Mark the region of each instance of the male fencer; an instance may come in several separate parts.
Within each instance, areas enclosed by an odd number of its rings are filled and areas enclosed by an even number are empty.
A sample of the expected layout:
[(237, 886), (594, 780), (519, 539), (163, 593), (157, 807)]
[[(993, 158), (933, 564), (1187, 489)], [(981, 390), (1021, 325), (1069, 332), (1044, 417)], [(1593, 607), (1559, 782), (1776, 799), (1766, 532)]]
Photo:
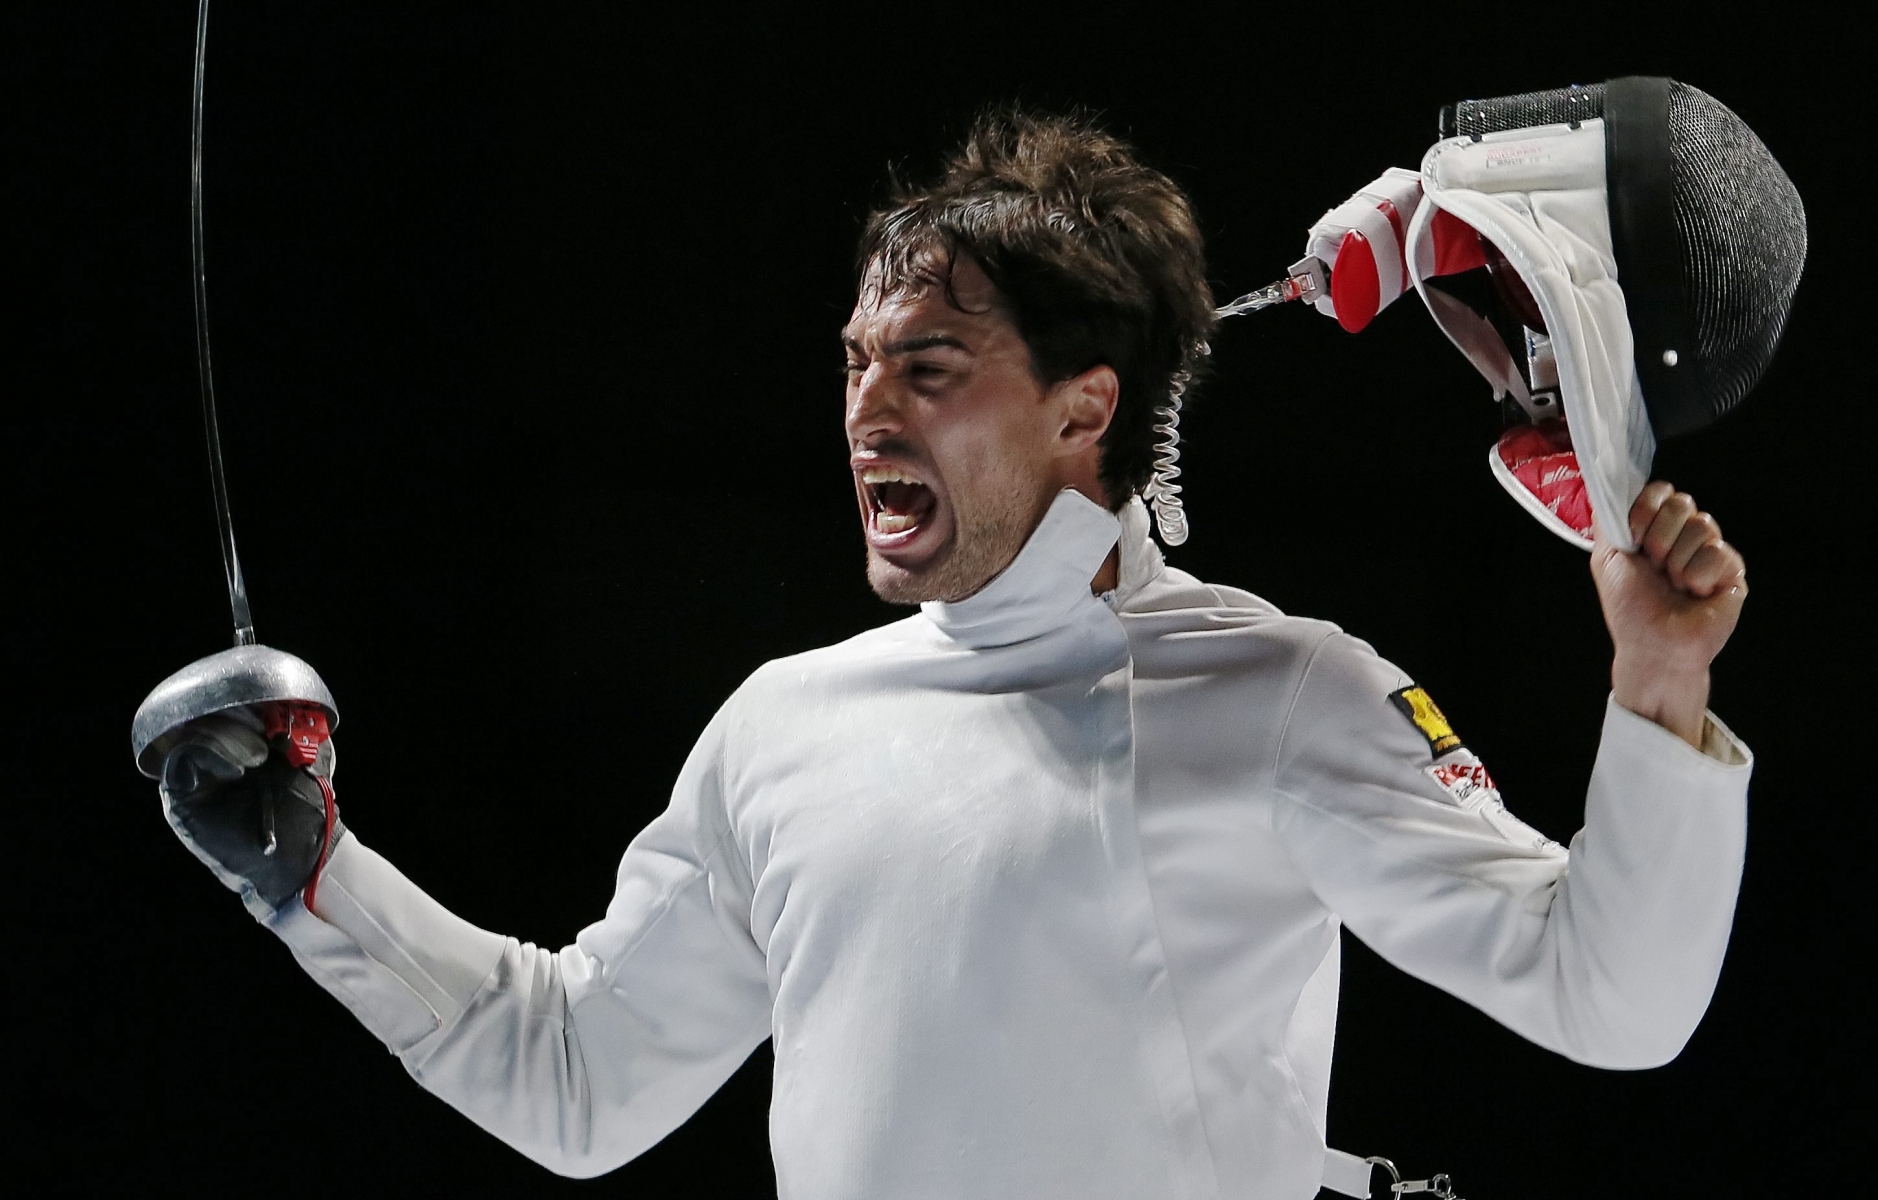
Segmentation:
[[(1428, 693), (1355, 636), (1165, 565), (1141, 497), (1153, 469), (1156, 417), (1190, 381), (1215, 320), (1195, 215), (1178, 187), (1087, 121), (1015, 113), (982, 120), (931, 186), (902, 191), (866, 224), (846, 349), (845, 429), (871, 587), (918, 612), (838, 644), (762, 665), (724, 704), (696, 742), (665, 811), (626, 847), (608, 911), (562, 950), (543, 949), (460, 920), (326, 814), (319, 779), (332, 757), (294, 767), (253, 711), (198, 720), (164, 760), (162, 797), (173, 828), (418, 1081), (484, 1128), (555, 1172), (586, 1177), (619, 1167), (682, 1123), (766, 1037), (776, 1056), (770, 1132), (780, 1195), (798, 1199), (1312, 1197), (1326, 1173), (1325, 1121), (1343, 924), (1387, 959), (1571, 1060), (1612, 1068), (1648, 1068), (1676, 1057), (1710, 1002), (1731, 924), (1744, 849), (1748, 752), (1706, 709), (1710, 664), (1733, 630), (1747, 590), (1742, 559), (1686, 494), (1649, 482), (1628, 514), (1635, 553), (1599, 541), (1590, 568), (1614, 646), (1610, 697), (1580, 833), (1564, 847), (1517, 820)], [(278, 851), (264, 854), (259, 811), (278, 803)]]

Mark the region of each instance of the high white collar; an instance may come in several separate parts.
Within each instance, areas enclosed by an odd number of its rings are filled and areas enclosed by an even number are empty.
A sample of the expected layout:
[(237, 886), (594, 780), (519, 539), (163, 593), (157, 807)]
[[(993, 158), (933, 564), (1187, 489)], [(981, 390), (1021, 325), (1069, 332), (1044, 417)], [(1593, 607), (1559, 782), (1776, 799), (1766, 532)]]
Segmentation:
[(1150, 537), (1150, 518), (1145, 502), (1137, 495), (1130, 499), (1116, 515), (1121, 524), (1120, 549), (1120, 567), (1112, 604), (1118, 610), (1125, 606), (1145, 585), (1161, 574), (1165, 567), (1165, 561), (1159, 548)]
[(1071, 488), (1059, 493), (1034, 532), (1010, 564), (980, 591), (958, 602), (928, 601), (921, 605), (922, 614), (952, 640), (975, 649), (1014, 644), (1035, 638), (1065, 625), (1081, 607), (1101, 603), (1089, 590), (1110, 549), (1123, 537), (1123, 521)]

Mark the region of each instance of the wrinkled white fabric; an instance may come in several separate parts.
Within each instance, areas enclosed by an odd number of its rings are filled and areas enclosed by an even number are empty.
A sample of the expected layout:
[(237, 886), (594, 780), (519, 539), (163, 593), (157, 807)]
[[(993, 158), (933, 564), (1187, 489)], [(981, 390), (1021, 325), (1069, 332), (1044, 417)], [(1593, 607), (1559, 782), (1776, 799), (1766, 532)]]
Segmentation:
[[(1409, 230), (1408, 269), (1434, 319), (1495, 389), (1495, 399), (1511, 390), (1524, 400), (1526, 389), (1520, 368), (1485, 320), (1456, 300), (1426, 285), (1434, 264), (1431, 226), (1435, 210), (1447, 210), (1480, 233), (1504, 254), (1530, 290), (1546, 322), (1557, 363), (1562, 404), (1599, 533), (1620, 550), (1635, 550), (1628, 523), (1629, 509), (1648, 479), (1656, 445), (1633, 362), (1633, 339), (1613, 252), (1605, 183), (1605, 148), (1603, 120), (1592, 118), (1575, 127), (1560, 124), (1443, 140), (1428, 150), (1421, 168), (1426, 200)], [(1517, 500), (1527, 503), (1518, 484), (1502, 480)]]
[[(1747, 754), (1717, 725), (1708, 756), (1622, 708), (1610, 708), (1581, 831), (1569, 851), (1510, 817), (1489, 788), (1458, 795), (1432, 776), (1431, 742), (1386, 698), (1408, 680), (1354, 637), (1163, 566), (1138, 502), (1116, 517), (1066, 491), (1012, 566), (978, 595), (758, 669), (711, 720), (681, 773), (668, 808), (630, 844), (606, 915), (558, 953), (484, 932), (453, 916), (350, 836), (327, 870), (317, 918), (296, 905), (269, 922), (304, 965), (393, 1049), (416, 1079), (490, 1131), (555, 1171), (588, 1176), (623, 1164), (681, 1123), (766, 1036), (776, 1049), (771, 1132), (780, 1195), (797, 1200), (904, 1198), (1312, 1197), (1322, 1172), (1340, 921), (1401, 968), (1446, 989), (1535, 1041), (1588, 1064), (1644, 1068), (1674, 1057), (1706, 1008), (1727, 941), (1744, 846)], [(1119, 535), (1123, 551), (1117, 592), (1094, 598), (1088, 584)]]

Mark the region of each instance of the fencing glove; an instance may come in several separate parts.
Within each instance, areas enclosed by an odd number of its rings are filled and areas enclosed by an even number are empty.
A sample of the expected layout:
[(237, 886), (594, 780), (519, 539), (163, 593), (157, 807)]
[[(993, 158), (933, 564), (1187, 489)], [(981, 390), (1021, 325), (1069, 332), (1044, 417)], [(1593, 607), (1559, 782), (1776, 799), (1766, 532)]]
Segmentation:
[(344, 833), (327, 784), (336, 760), (330, 739), (321, 743), (310, 765), (294, 765), (286, 736), (278, 734), (270, 744), (266, 717), (252, 708), (237, 707), (191, 721), (178, 731), (161, 764), (160, 793), (166, 818), (184, 844), (229, 888), (238, 893), (251, 914), (264, 921), (308, 885)]

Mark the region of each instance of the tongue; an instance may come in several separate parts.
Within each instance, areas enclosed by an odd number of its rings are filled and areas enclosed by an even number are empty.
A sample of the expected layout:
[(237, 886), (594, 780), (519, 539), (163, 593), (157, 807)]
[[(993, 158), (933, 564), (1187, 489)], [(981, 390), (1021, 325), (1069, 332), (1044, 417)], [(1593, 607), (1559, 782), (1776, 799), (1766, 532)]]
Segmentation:
[(879, 485), (878, 498), (883, 510), (897, 516), (923, 514), (932, 507), (933, 499), (930, 489), (921, 484), (902, 482), (891, 482)]

